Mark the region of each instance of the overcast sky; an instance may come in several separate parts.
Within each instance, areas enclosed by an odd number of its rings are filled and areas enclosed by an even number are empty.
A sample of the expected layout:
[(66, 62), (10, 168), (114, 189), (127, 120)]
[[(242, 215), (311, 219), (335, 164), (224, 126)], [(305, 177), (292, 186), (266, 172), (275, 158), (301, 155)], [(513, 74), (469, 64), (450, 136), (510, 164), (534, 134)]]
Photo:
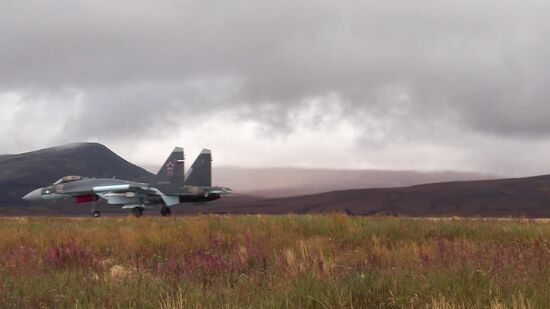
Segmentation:
[(550, 173), (550, 3), (546, 1), (466, 0), (382, 1), (322, 1), (241, 0), (227, 1), (100, 1), (48, 1), (0, 0), (0, 153), (15, 153), (77, 141), (99, 141), (136, 164), (160, 164), (174, 146), (185, 146), (188, 158), (194, 157), (203, 146), (214, 150), (215, 164), (251, 167), (278, 166), (474, 171), (504, 175), (525, 175)]

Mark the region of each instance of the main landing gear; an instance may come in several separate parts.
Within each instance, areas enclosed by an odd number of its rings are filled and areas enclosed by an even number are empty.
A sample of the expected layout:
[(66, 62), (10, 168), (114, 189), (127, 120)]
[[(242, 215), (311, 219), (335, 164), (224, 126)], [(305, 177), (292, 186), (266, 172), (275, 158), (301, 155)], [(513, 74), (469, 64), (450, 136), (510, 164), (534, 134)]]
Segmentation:
[(161, 215), (164, 216), (170, 216), (171, 214), (171, 209), (168, 207), (162, 207), (160, 213), (161, 211)]
[(134, 207), (136, 208), (132, 208), (132, 214), (136, 217), (141, 217), (143, 214), (143, 210), (145, 210), (141, 207)]
[(94, 202), (92, 206), (92, 216), (95, 218), (97, 218), (101, 216), (101, 212), (98, 210), (97, 209), (97, 204)]

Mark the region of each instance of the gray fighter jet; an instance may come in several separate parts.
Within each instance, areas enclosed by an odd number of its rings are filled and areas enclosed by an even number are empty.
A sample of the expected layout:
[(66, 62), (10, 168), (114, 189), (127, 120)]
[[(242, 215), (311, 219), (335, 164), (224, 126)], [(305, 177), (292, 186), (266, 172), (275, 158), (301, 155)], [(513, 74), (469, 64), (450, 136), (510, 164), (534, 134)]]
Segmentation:
[(184, 152), (182, 147), (176, 147), (157, 174), (156, 181), (150, 184), (117, 179), (91, 178), (79, 176), (65, 176), (49, 186), (37, 189), (25, 195), (23, 199), (28, 201), (53, 200), (73, 198), (76, 203), (93, 202), (92, 213), (93, 217), (98, 217), (102, 214), (96, 207), (96, 202), (101, 198), (105, 199), (109, 205), (122, 205), (122, 209), (130, 209), (135, 216), (141, 216), (145, 208), (155, 205), (161, 205), (161, 215), (169, 216), (171, 212), (170, 206), (189, 202), (198, 203), (215, 200), (232, 192), (229, 188), (221, 187), (213, 187), (211, 183), (211, 164), (212, 160), (211, 151), (204, 148), (187, 173), (184, 173)]

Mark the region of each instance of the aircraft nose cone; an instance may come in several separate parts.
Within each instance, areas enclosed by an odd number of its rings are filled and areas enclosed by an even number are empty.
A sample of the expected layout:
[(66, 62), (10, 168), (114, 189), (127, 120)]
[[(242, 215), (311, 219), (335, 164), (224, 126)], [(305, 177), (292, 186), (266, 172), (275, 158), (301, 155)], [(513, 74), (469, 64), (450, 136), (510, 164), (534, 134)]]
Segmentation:
[(41, 193), (42, 189), (41, 188), (34, 190), (26, 195), (21, 199), (28, 201), (36, 201), (41, 199), (42, 198), (42, 194)]

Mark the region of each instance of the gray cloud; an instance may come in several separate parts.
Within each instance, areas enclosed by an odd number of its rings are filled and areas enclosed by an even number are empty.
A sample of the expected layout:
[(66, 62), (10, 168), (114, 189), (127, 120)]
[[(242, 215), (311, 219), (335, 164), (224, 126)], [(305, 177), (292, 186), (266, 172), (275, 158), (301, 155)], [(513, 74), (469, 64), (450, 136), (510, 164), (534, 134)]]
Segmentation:
[[(466, 151), (472, 146), (448, 137), (457, 134), (468, 135), (467, 141), (479, 140), (476, 136), (499, 139), (544, 139), (550, 134), (548, 92), (550, 81), (550, 24), (546, 15), (550, 6), (547, 1), (452, 1), (430, 0), (415, 4), (408, 1), (202, 1), (117, 1), (113, 3), (92, 1), (7, 1), (0, 4), (0, 92), (16, 93), (28, 99), (19, 102), (20, 108), (31, 110), (46, 92), (53, 110), (72, 110), (71, 115), (56, 120), (65, 124), (54, 141), (151, 136), (179, 127), (194, 126), (214, 114), (230, 111), (237, 121), (254, 121), (265, 132), (288, 135), (297, 127), (295, 114), (313, 101), (331, 98), (342, 108), (331, 118), (352, 123), (357, 135), (357, 147), (390, 147), (393, 143), (442, 145)], [(323, 122), (323, 111), (318, 109), (309, 122), (310, 128)], [(39, 130), (40, 124), (26, 122), (22, 116), (20, 124)], [(67, 99), (68, 92), (74, 100)]]

